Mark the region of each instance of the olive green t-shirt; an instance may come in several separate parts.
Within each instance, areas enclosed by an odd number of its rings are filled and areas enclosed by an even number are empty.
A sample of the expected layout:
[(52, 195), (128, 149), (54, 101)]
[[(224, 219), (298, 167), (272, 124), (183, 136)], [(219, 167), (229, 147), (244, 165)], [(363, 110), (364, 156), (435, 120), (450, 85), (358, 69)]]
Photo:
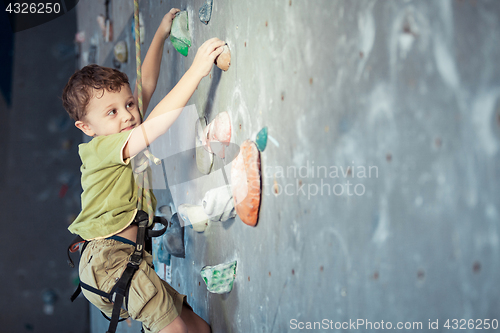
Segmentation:
[[(90, 142), (79, 145), (79, 152), (82, 162), (81, 171), (82, 175), (81, 180), (83, 191), (81, 197), (82, 211), (69, 227), (69, 231), (87, 240), (105, 238), (123, 231), (133, 220), (137, 212), (138, 195), (139, 191), (134, 176), (132, 163), (130, 159), (123, 160), (123, 148), (130, 137), (132, 130), (105, 136), (94, 137)], [(153, 206), (156, 206), (156, 201), (151, 190)]]

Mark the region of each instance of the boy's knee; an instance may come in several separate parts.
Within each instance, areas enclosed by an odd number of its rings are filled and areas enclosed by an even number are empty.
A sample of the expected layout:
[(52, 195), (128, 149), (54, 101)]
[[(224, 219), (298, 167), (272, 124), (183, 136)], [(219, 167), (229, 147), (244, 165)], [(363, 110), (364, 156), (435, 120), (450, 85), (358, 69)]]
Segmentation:
[[(200, 333), (212, 333), (211, 328), (202, 318), (198, 318), (200, 319), (196, 324), (195, 332)], [(191, 333), (190, 330), (189, 333)]]
[(204, 333), (212, 333), (211, 327), (206, 323), (205, 322), (205, 326), (201, 332)]
[(168, 325), (159, 332), (160, 333), (188, 333), (188, 330), (186, 325), (179, 315)]
[(211, 333), (211, 328), (205, 320), (192, 311), (192, 309), (183, 304), (182, 312), (180, 316), (186, 325), (189, 333)]

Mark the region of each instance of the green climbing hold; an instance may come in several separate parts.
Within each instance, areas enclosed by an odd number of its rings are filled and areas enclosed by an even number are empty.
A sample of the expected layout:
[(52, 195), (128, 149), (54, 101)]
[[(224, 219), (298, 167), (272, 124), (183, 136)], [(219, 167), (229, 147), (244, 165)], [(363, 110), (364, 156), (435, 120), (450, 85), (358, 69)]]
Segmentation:
[(201, 271), (201, 275), (203, 279), (207, 286), (208, 291), (213, 293), (222, 294), (230, 292), (232, 289), (236, 273), (236, 269), (237, 261), (231, 262), (214, 266), (207, 266), (203, 267)]
[(263, 127), (258, 133), (256, 137), (256, 144), (259, 151), (263, 152), (265, 149), (267, 145), (268, 131), (267, 127)]
[(172, 24), (170, 37), (172, 44), (177, 51), (186, 57), (188, 54), (188, 50), (191, 45), (191, 42), (188, 25), (188, 16), (187, 11), (180, 11), (173, 20)]

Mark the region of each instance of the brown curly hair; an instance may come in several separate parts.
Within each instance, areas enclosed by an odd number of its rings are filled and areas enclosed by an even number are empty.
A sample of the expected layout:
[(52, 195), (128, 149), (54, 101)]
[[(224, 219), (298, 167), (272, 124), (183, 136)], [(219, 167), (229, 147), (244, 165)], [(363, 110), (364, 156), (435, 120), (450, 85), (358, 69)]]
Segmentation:
[(111, 92), (120, 92), (122, 85), (129, 83), (127, 75), (115, 69), (104, 67), (94, 64), (83, 67), (81, 70), (75, 72), (70, 78), (63, 91), (62, 100), (64, 107), (72, 119), (76, 121), (81, 120), (86, 116), (86, 108), (94, 94), (94, 90), (101, 91), (104, 95), (104, 90)]

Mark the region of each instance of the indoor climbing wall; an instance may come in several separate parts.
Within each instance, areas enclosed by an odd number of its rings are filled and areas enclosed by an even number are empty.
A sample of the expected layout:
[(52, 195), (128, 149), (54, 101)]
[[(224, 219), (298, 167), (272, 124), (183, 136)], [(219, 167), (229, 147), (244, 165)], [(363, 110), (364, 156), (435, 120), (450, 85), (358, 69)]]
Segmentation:
[[(210, 75), (203, 79), (183, 114), (167, 134), (153, 146), (153, 152), (163, 158), (163, 165), (155, 170), (159, 203), (176, 208), (183, 204), (200, 205), (208, 190), (232, 184), (231, 167), (241, 145), (247, 139), (255, 141), (257, 133), (266, 126), (269, 138), (266, 149), (260, 153), (262, 190), (258, 223), (254, 228), (243, 223), (238, 215), (223, 222), (210, 222), (203, 232), (185, 227), (185, 259), (172, 258), (172, 285), (187, 296), (195, 311), (211, 323), (214, 332), (283, 332), (316, 324), (317, 331), (355, 320), (359, 331), (375, 329), (383, 323), (427, 330), (430, 323), (445, 331), (446, 320), (453, 329), (453, 319), (499, 319), (499, 293), (500, 129), (500, 2), (471, 0), (415, 1), (305, 1), (301, 0), (251, 1), (214, 0), (209, 23), (200, 21), (199, 9), (207, 2), (199, 1), (152, 1), (140, 3), (145, 25), (144, 53), (163, 15), (173, 6), (187, 11), (191, 46), (185, 58), (167, 41), (159, 83), (151, 105), (158, 103), (188, 69), (201, 43), (214, 36), (226, 41), (231, 53), (231, 63), (227, 72), (214, 67)], [(231, 121), (231, 140), (224, 160), (215, 155), (209, 175), (199, 172), (196, 161), (196, 121), (203, 117), (209, 123), (226, 111)], [(236, 274), (231, 292), (223, 294), (210, 293), (200, 273), (204, 267), (236, 262)], [(131, 15), (119, 38), (130, 37)], [(134, 63), (130, 61), (121, 67), (133, 78)], [(112, 64), (112, 52), (103, 64)], [(169, 189), (165, 189), (165, 174)]]

